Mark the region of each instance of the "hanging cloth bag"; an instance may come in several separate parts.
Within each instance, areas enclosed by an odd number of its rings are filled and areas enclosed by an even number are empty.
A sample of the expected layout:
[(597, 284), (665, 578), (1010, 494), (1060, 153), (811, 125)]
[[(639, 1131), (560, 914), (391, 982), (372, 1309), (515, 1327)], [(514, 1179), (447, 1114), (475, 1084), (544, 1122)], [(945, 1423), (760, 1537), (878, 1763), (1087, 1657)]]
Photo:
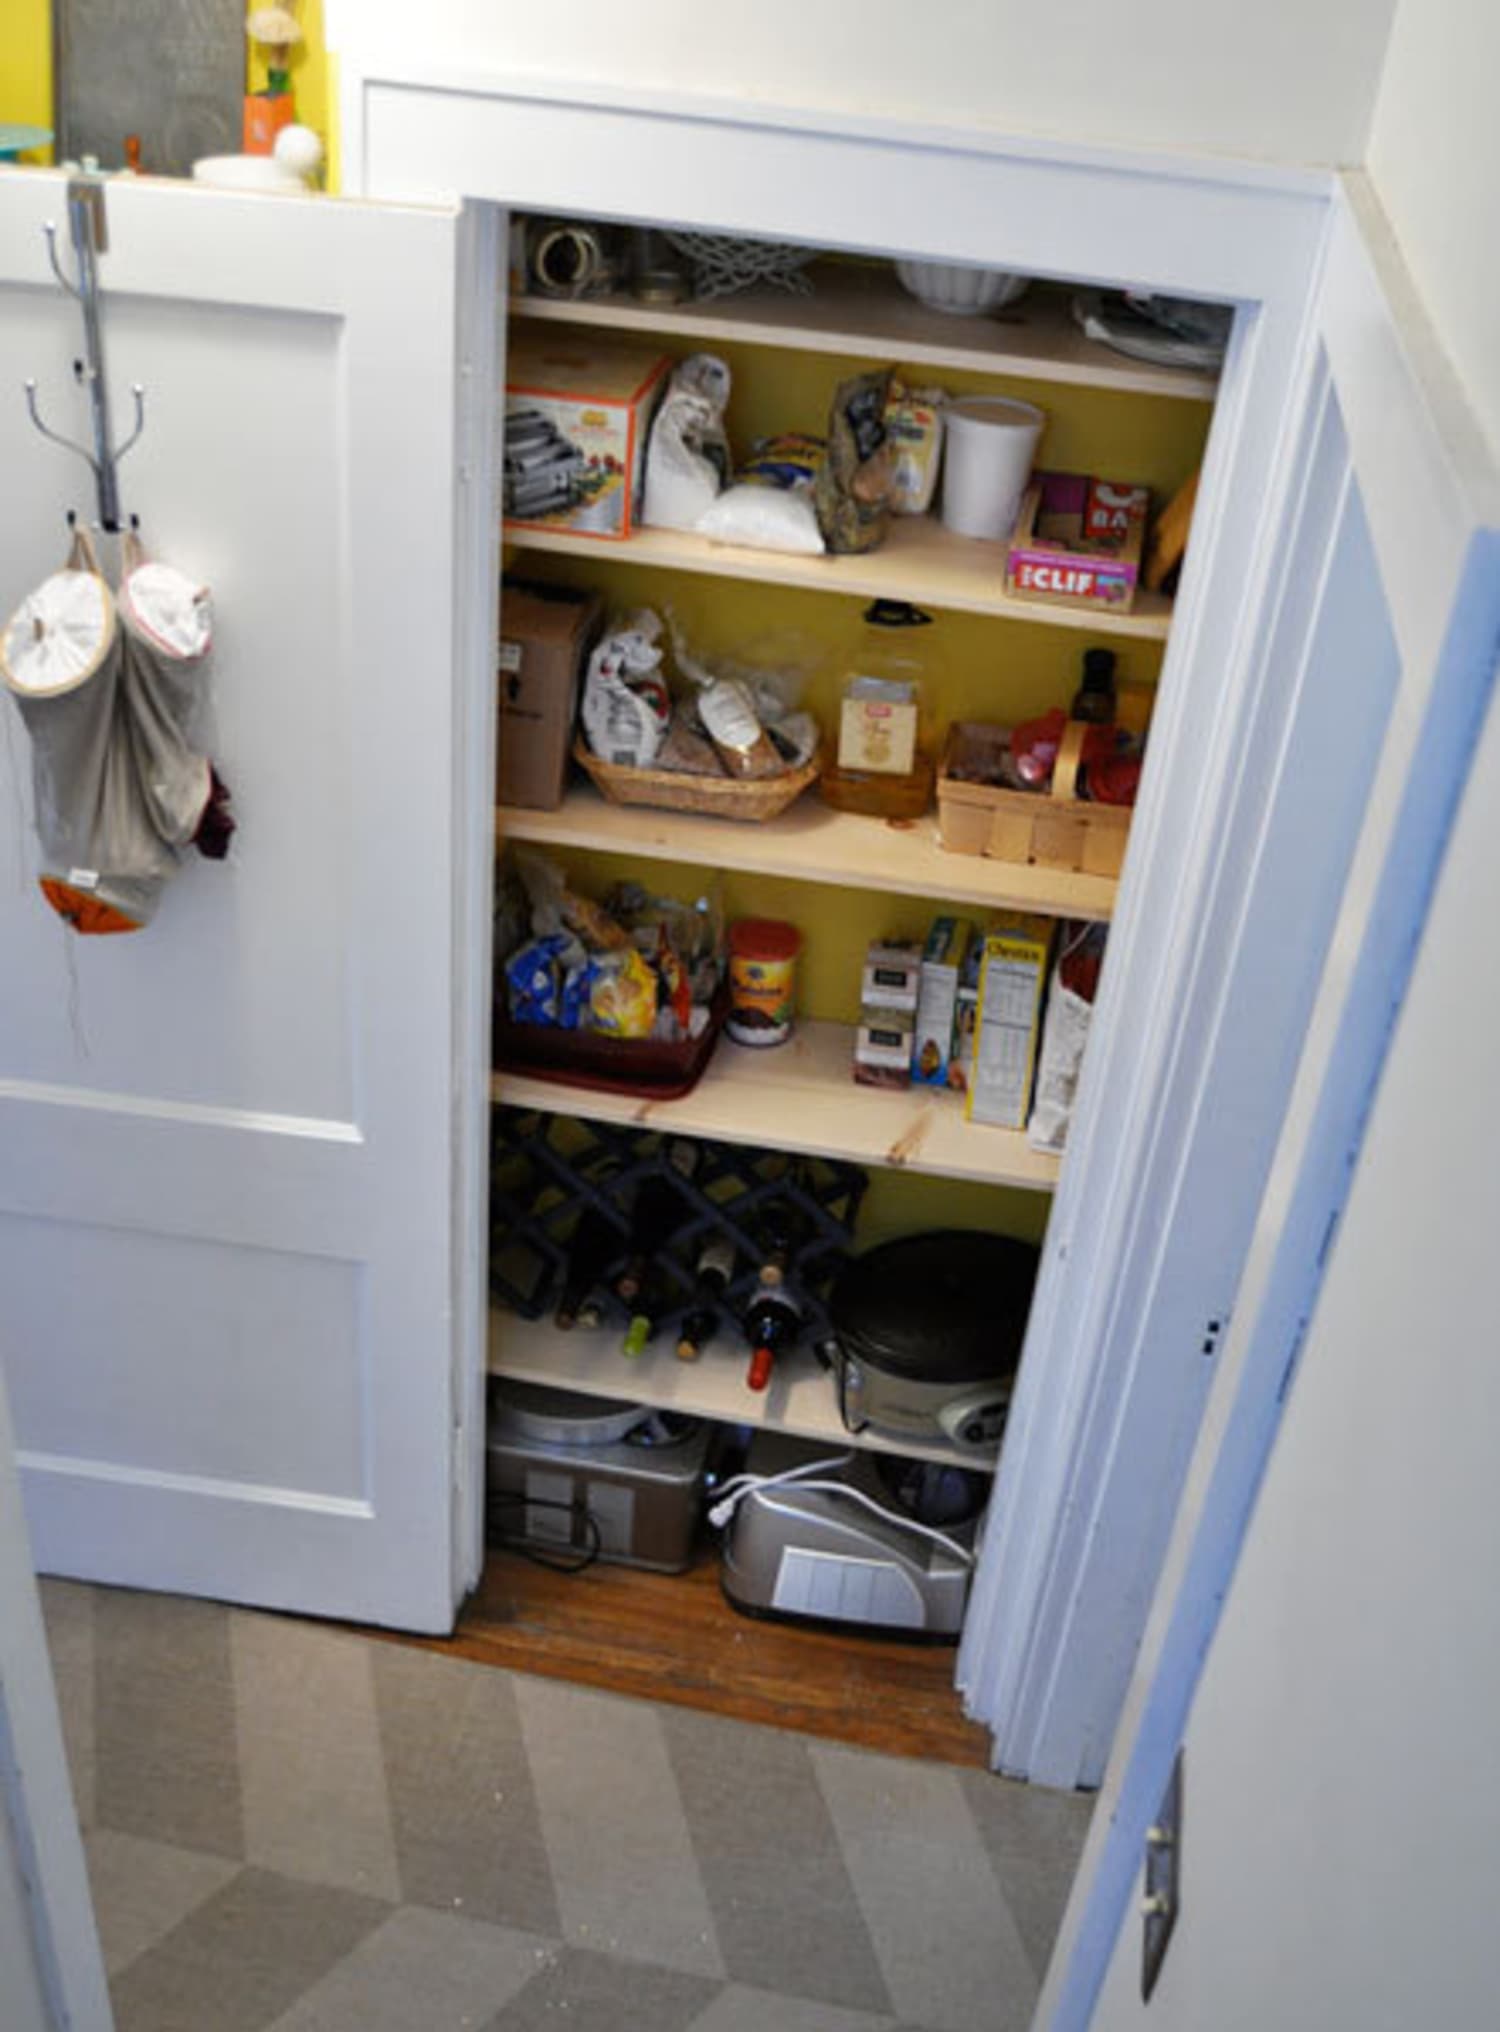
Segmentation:
[(16, 700), (32, 742), (35, 821), (43, 853), (39, 884), (50, 905), (81, 933), (130, 932), (148, 923), (175, 857), (152, 825), (122, 723), (122, 692), (125, 643), (113, 595), (102, 575), (90, 538), (78, 531), (66, 567), (53, 574), (23, 602), (0, 637), (0, 677)]
[(206, 690), (207, 662), (212, 643), (212, 608), (209, 590), (169, 564), (148, 559), (133, 531), (124, 538), (118, 608), (123, 637), (122, 707), (125, 730), (144, 803), (159, 838), (176, 849), (195, 841), (209, 854), (214, 850), (199, 833), (210, 810), (228, 800), (207, 759), (195, 746)]

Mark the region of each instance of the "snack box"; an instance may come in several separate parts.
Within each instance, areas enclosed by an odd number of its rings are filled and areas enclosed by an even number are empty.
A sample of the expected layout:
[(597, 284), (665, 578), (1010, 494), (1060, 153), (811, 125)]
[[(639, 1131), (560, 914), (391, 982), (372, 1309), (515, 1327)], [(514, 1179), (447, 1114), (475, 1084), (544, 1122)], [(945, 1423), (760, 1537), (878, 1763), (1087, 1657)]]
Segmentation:
[(878, 944), (868, 947), (861, 985), (861, 1004), (866, 1009), (900, 1010), (915, 1015), (919, 1000), (921, 976), (921, 950), (914, 945)]
[(1130, 610), (1136, 597), (1150, 496), (1146, 487), (1057, 472), (1037, 472), (1028, 487), (1009, 546), (1006, 576), (1007, 592), (1020, 599)]
[(505, 520), (512, 525), (564, 528), (607, 540), (625, 540), (637, 529), (650, 423), (672, 365), (670, 358), (640, 345), (530, 336), (513, 345), (508, 361), (502, 487)]
[(980, 967), (977, 1019), (966, 1113), (971, 1121), (1010, 1128), (1023, 1128), (1028, 1112), (1038, 1044), (1042, 1004), (1053, 925), (1050, 919), (1023, 913), (1007, 913), (995, 921), (984, 937)]
[(919, 995), (910, 1073), (914, 1084), (963, 1089), (967, 1080), (965, 1061), (955, 1053), (959, 990), (965, 962), (975, 939), (975, 927), (970, 920), (941, 915), (933, 922), (922, 956)]
[(857, 1083), (873, 1086), (905, 1089), (910, 1083), (915, 1016), (911, 1010), (867, 1006), (862, 1009), (855, 1042), (853, 1077)]
[(553, 811), (562, 804), (567, 780), (571, 735), (581, 676), (602, 612), (598, 596), (570, 588), (507, 582), (502, 586), (501, 629), (497, 660), (499, 724), (497, 758), (497, 793), (500, 804)]

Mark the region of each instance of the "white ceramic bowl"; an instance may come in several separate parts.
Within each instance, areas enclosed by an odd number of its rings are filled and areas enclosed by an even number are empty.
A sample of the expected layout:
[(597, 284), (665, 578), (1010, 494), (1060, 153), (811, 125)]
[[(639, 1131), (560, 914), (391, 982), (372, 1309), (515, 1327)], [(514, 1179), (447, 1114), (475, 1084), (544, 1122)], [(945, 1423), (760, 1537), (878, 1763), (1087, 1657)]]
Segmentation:
[(193, 163), (192, 176), (195, 181), (219, 188), (268, 192), (306, 194), (306, 186), (301, 177), (272, 156), (225, 155), (198, 159)]
[(1028, 286), (1029, 277), (954, 263), (898, 261), (895, 270), (903, 286), (929, 308), (955, 315), (975, 316), (996, 310), (1018, 299)]

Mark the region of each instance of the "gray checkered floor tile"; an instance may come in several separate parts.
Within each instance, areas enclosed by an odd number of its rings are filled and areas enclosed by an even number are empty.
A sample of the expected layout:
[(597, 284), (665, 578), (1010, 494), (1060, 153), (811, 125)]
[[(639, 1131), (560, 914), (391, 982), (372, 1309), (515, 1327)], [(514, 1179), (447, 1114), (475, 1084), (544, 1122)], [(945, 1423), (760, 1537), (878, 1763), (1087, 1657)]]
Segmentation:
[(205, 1604), (52, 1582), (44, 1590), (53, 1659), (120, 2032), (663, 2032), (1025, 2032), (1085, 1828), (1088, 1805), (947, 1766), (883, 1757), (781, 1732), (515, 1675), (312, 1625)]

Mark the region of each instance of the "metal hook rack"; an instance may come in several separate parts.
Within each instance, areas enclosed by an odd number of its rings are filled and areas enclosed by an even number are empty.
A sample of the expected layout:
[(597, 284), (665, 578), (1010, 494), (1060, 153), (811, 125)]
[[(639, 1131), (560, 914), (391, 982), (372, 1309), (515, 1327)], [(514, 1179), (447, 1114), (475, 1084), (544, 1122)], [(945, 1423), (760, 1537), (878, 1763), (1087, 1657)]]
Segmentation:
[(104, 183), (97, 175), (81, 174), (70, 178), (67, 187), (68, 224), (76, 268), (76, 281), (68, 278), (58, 254), (58, 229), (52, 220), (43, 225), (50, 262), (59, 284), (80, 304), (84, 331), (84, 357), (74, 361), (75, 379), (85, 385), (89, 395), (93, 450), (49, 428), (40, 414), (35, 379), (25, 381), (25, 398), (30, 419), (42, 436), (83, 458), (95, 475), (99, 526), (113, 534), (122, 530), (117, 465), (142, 436), (145, 420), (145, 389), (133, 383), (134, 427), (121, 443), (114, 443), (104, 359), (98, 258), (108, 247)]

